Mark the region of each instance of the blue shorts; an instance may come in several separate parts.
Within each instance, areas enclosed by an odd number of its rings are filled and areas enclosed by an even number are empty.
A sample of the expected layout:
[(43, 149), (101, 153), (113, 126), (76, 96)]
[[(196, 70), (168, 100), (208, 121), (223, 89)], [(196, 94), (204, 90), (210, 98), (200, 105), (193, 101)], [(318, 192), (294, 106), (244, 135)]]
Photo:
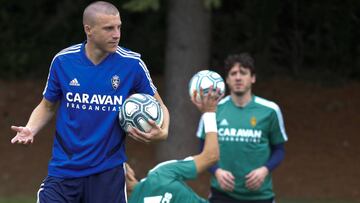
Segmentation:
[(124, 166), (122, 165), (120, 166), (101, 173), (79, 178), (64, 179), (48, 176), (46, 178), (41, 185), (37, 195), (38, 203), (126, 203), (127, 201), (125, 183)]

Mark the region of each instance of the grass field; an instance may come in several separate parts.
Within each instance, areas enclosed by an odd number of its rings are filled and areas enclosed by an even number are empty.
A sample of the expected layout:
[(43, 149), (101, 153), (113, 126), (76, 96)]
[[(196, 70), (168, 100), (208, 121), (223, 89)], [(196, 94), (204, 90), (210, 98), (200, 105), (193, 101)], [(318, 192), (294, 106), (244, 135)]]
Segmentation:
[(0, 196), (0, 203), (36, 203), (36, 199), (35, 198), (23, 197), (17, 197), (5, 198), (1, 198)]
[(278, 200), (277, 199), (276, 203), (359, 203), (359, 201), (349, 200), (343, 200), (337, 199), (339, 200), (333, 199), (319, 199), (301, 198), (302, 199), (296, 198), (286, 198)]
[[(275, 203), (359, 203), (359, 201), (349, 200), (343, 200), (325, 199), (310, 199), (306, 198), (302, 199), (296, 198), (298, 199), (287, 198), (285, 199), (276, 200), (278, 201)], [(36, 199), (35, 198), (23, 197), (14, 197), (10, 198), (0, 198), (0, 203), (35, 203), (36, 201)]]

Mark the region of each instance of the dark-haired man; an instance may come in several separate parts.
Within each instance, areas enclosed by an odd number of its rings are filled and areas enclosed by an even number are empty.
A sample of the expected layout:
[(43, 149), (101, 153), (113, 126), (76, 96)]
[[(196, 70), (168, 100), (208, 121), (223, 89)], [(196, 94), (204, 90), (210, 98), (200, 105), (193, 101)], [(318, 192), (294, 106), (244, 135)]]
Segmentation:
[[(274, 194), (272, 186), (271, 172), (280, 164), (284, 157), (284, 150), (283, 143), (287, 141), (287, 137), (284, 126), (283, 118), (279, 108), (275, 103), (252, 94), (252, 85), (256, 82), (254, 59), (247, 53), (229, 55), (225, 61), (226, 79), (230, 94), (219, 102), (217, 110), (217, 122), (220, 152), (220, 161), (210, 169), (212, 174), (210, 203), (272, 203), (274, 199)], [(203, 139), (204, 134), (201, 120), (197, 136)]]

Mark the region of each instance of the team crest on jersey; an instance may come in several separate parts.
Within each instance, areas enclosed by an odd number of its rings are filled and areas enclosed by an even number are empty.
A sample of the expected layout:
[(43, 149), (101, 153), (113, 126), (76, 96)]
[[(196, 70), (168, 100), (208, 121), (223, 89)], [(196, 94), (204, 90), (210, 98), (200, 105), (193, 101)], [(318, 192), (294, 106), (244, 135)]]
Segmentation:
[(115, 88), (115, 90), (119, 87), (120, 83), (120, 79), (119, 76), (115, 75), (114, 75), (111, 80), (111, 83), (114, 90)]
[(255, 127), (257, 123), (257, 121), (255, 117), (254, 116), (250, 119), (250, 123), (252, 127)]

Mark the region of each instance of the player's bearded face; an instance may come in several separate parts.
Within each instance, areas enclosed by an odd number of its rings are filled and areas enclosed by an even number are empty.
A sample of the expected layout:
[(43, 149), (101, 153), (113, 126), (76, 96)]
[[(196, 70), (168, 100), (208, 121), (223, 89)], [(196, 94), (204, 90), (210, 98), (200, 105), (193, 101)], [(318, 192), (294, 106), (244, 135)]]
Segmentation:
[(253, 83), (255, 83), (255, 75), (251, 75), (251, 73), (250, 69), (240, 66), (240, 64), (235, 64), (230, 70), (226, 79), (226, 82), (231, 92), (238, 95), (242, 95), (248, 92), (251, 92), (251, 88)]
[(105, 52), (116, 52), (119, 41), (120, 40), (121, 32), (120, 27), (121, 29), (121, 23), (120, 16), (118, 15), (114, 15), (98, 14), (95, 26), (93, 27), (92, 40), (97, 48)]

